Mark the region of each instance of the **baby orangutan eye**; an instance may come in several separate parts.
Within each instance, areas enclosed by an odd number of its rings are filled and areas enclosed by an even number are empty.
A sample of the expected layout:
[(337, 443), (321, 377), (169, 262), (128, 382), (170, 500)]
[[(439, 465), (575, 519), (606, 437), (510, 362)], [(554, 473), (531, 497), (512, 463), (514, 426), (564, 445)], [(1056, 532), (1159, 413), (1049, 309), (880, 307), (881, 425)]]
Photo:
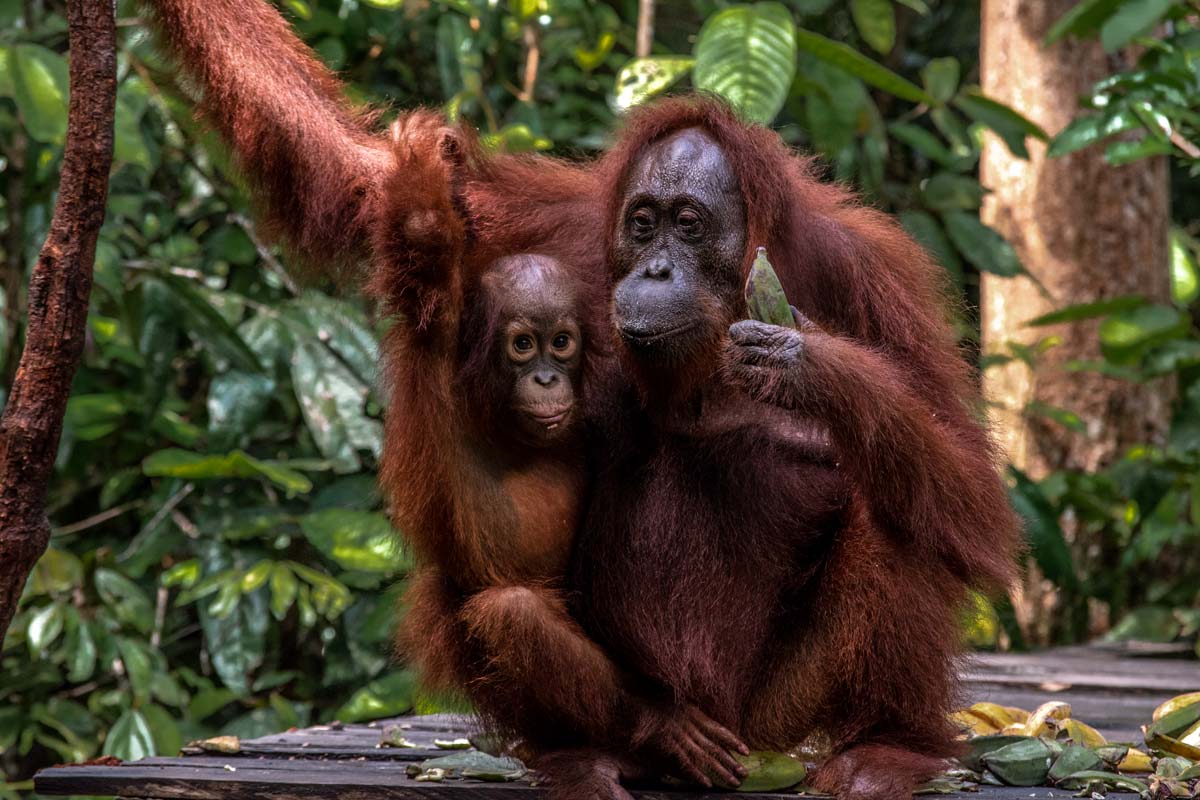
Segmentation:
[(560, 332), (552, 339), (551, 344), (557, 356), (564, 359), (569, 358), (576, 352), (577, 346), (575, 338), (570, 334), (566, 332)]
[(509, 347), (509, 354), (512, 359), (519, 361), (525, 361), (535, 352), (535, 343), (533, 337), (528, 334), (517, 334), (510, 340)]

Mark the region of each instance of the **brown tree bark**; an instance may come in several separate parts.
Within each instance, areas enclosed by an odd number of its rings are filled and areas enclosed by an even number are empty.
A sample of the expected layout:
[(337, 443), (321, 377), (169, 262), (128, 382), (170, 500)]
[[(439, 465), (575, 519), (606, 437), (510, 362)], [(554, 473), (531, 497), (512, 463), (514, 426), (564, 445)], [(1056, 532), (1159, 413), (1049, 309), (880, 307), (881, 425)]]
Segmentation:
[(58, 198), (47, 238), (31, 276), (28, 294), (29, 315), (24, 348), (0, 425), (0, 645), (7, 631), (28, 575), (48, 544), (50, 531), (45, 509), (46, 490), (52, 473), (70, 387), (83, 347), (97, 237), (103, 220), (112, 158), (116, 79), (115, 19), (112, 0), (68, 0), (70, 67), (70, 95), (67, 133)]
[[(1136, 385), (1092, 373), (1065, 370), (1068, 360), (1099, 360), (1098, 320), (1031, 329), (1024, 323), (1056, 308), (1133, 293), (1161, 302), (1169, 299), (1168, 245), (1169, 203), (1167, 163), (1161, 157), (1117, 168), (1105, 164), (1102, 145), (1049, 161), (1042, 143), (1030, 140), (1031, 160), (1017, 159), (995, 136), (988, 136), (982, 159), (981, 180), (990, 190), (981, 215), (1013, 244), (1024, 266), (1048, 291), (1048, 299), (1030, 279), (984, 276), (981, 289), (984, 352), (1005, 353), (1009, 342), (1031, 344), (1044, 337), (1058, 337), (1061, 342), (1046, 352), (1035, 371), (1018, 361), (988, 370), (984, 382), (1001, 442), (1013, 464), (1037, 479), (1062, 467), (1093, 470), (1109, 463), (1133, 443), (1161, 440), (1168, 423), (1170, 395), (1166, 384)], [(1106, 55), (1098, 41), (1065, 40), (1048, 47), (1043, 44), (1047, 31), (1078, 0), (983, 0), (981, 64), (984, 93), (1019, 110), (1053, 136), (1080, 113), (1078, 100), (1100, 79), (1125, 66), (1127, 54)], [(1033, 401), (1076, 412), (1087, 430), (1077, 433), (1027, 410)], [(1027, 615), (1041, 602), (1034, 580), (1025, 601)], [(1086, 543), (1076, 541), (1076, 552), (1082, 554)]]

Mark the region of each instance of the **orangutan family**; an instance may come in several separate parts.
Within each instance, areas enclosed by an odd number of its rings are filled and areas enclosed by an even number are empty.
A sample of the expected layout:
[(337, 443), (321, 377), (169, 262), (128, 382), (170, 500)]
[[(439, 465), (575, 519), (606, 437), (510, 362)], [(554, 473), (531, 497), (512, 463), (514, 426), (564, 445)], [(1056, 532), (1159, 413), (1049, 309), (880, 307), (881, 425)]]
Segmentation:
[[(624, 782), (667, 773), (699, 783), (738, 783), (740, 751), (816, 745), (828, 754), (811, 785), (845, 800), (892, 800), (938, 770), (955, 745), (946, 712), (953, 698), (959, 614), (971, 591), (996, 589), (1011, 580), (1019, 538), (968, 367), (958, 353), (935, 264), (891, 219), (816, 177), (817, 166), (715, 100), (693, 97), (662, 100), (629, 114), (611, 148), (593, 163), (491, 153), (429, 111), (405, 113), (381, 132), (375, 115), (349, 104), (337, 83), (264, 0), (147, 0), (163, 37), (201, 93), (201, 113), (229, 142), (263, 209), (264, 220), (300, 261), (357, 277), (396, 320), (385, 343), (382, 370), (390, 401), (380, 485), (420, 565), (410, 584), (401, 648), (434, 686), (466, 694), (487, 723), (524, 739), (556, 800), (624, 800)], [(766, 246), (797, 318), (794, 329), (747, 320), (743, 284), (759, 245)]]

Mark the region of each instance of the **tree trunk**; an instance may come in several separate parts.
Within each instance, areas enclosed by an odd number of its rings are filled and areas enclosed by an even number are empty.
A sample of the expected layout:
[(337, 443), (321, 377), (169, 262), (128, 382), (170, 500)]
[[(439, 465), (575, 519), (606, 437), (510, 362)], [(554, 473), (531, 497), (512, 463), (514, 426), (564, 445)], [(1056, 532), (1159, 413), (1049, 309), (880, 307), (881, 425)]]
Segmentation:
[(70, 67), (70, 95), (67, 133), (58, 199), (47, 238), (31, 276), (28, 297), (29, 316), (24, 348), (0, 423), (0, 645), (11, 622), (28, 575), (48, 544), (50, 530), (45, 511), (46, 490), (52, 473), (70, 386), (83, 347), (97, 237), (103, 220), (112, 158), (116, 78), (115, 22), (112, 0), (68, 0)]
[[(1164, 384), (1136, 385), (1089, 372), (1071, 372), (1064, 368), (1067, 361), (1100, 359), (1096, 320), (1036, 329), (1025, 327), (1027, 320), (1064, 306), (1135, 293), (1156, 301), (1169, 301), (1168, 241), (1169, 227), (1168, 164), (1160, 157), (1117, 168), (1105, 164), (1102, 145), (1048, 162), (1043, 143), (1030, 140), (1031, 160), (1017, 159), (996, 136), (988, 136), (982, 157), (981, 180), (990, 190), (981, 217), (1011, 241), (1024, 265), (1049, 292), (1048, 299), (1028, 277), (1008, 279), (984, 275), (981, 290), (984, 353), (1007, 353), (1007, 342), (1031, 344), (1044, 337), (1057, 336), (1062, 342), (1045, 352), (1035, 372), (1019, 360), (987, 371), (984, 390), (992, 403), (999, 438), (1013, 464), (1037, 479), (1059, 468), (1094, 470), (1109, 463), (1133, 443), (1161, 440), (1169, 420), (1170, 393)], [(1080, 113), (1078, 100), (1102, 77), (1127, 66), (1127, 54), (1106, 55), (1097, 41), (1064, 40), (1046, 48), (1042, 43), (1048, 30), (1078, 0), (983, 0), (981, 66), (984, 93), (1022, 112), (1053, 136)], [(1080, 434), (1028, 411), (1032, 402), (1076, 412), (1086, 430)], [(1078, 553), (1086, 543), (1074, 542)], [(1027, 605), (1042, 601), (1026, 597)]]

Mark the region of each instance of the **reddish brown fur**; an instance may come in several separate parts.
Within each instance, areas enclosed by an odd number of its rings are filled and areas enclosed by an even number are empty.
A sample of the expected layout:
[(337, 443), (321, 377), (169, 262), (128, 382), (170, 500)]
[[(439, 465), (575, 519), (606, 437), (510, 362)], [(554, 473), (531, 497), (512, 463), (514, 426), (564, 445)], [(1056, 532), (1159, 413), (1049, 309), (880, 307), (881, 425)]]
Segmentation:
[[(712, 100), (684, 99), (658, 103), (632, 115), (614, 149), (592, 166), (527, 156), (482, 156), (467, 141), (463, 176), (455, 182), (436, 162), (439, 118), (423, 112), (401, 119), (393, 142), (368, 134), (369, 119), (343, 102), (336, 82), (311, 58), (272, 9), (253, 0), (153, 0), (170, 43), (203, 88), (206, 114), (230, 141), (280, 232), (305, 256), (357, 256), (370, 249), (374, 291), (409, 321), (389, 337), (385, 361), (392, 393), (382, 482), (424, 565), (410, 592), (409, 640), (429, 674), (448, 685), (463, 685), (543, 745), (586, 745), (545, 759), (563, 797), (615, 797), (625, 753), (598, 754), (630, 731), (609, 709), (618, 692), (607, 650), (671, 702), (692, 701), (756, 745), (783, 748), (820, 736), (835, 753), (816, 782), (847, 799), (901, 796), (952, 747), (944, 715), (953, 694), (958, 612), (969, 589), (1001, 587), (1011, 578), (1018, 536), (985, 429), (977, 421), (977, 394), (947, 324), (939, 270), (889, 217), (861, 205), (843, 188), (817, 181), (812, 161), (794, 156), (766, 129), (746, 126)], [(629, 167), (650, 144), (686, 127), (701, 127), (719, 143), (741, 181), (748, 222), (746, 268), (757, 245), (766, 245), (791, 300), (816, 325), (807, 331), (803, 383), (753, 386), (757, 404), (722, 359), (726, 327), (745, 310), (704, 309), (713, 347), (669, 376), (651, 375), (625, 359), (634, 387), (617, 371), (596, 372), (588, 387), (599, 437), (595, 497), (583, 522), (572, 588), (583, 589), (579, 617), (605, 650), (595, 647), (563, 611), (562, 587), (529, 574), (527, 560), (505, 539), (544, 522), (526, 498), (548, 490), (540, 472), (580, 476), (572, 460), (526, 464), (527, 475), (506, 486), (487, 480), (464, 450), (463, 432), (475, 431), (455, 389), (464, 340), (453, 333), (483, 266), (504, 254), (533, 250), (556, 258), (599, 287), (606, 282), (605, 254)], [(443, 238), (446, 261), (434, 264), (408, 246), (412, 237)], [(463, 319), (461, 332), (487, 332), (486, 323)], [(557, 734), (561, 719), (580, 724), (575, 736)], [(543, 639), (533, 646), (510, 635), (515, 629)]]

